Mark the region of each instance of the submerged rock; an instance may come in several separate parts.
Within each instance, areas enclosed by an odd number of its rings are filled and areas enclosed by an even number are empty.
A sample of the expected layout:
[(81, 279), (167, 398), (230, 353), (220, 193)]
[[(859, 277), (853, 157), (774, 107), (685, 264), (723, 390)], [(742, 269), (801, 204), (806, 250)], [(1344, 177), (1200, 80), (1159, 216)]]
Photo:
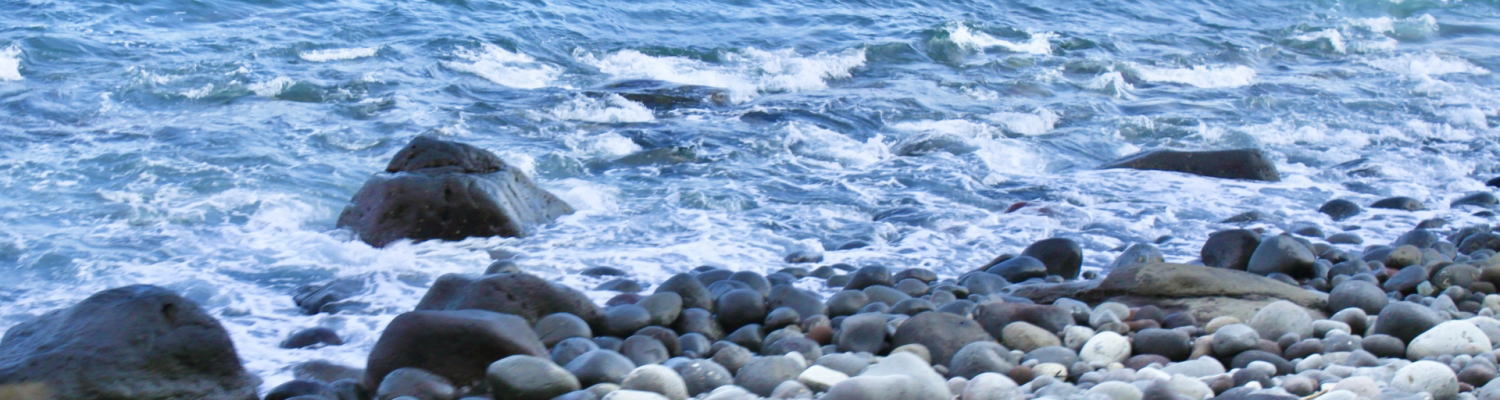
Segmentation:
[(353, 197), (338, 219), (337, 226), (351, 228), (362, 241), (379, 248), (400, 239), (426, 240), (430, 239), (459, 240), (471, 237), (503, 236), (508, 237), (526, 236), (542, 225), (573, 211), (572, 207), (535, 184), (519, 170), (506, 164), (491, 152), (466, 144), (441, 140), (426, 136), (417, 136), (393, 157), (384, 172), (369, 179)]
[(1101, 169), (1120, 168), (1182, 172), (1197, 175), (1221, 178), (1266, 181), (1279, 181), (1280, 177), (1275, 165), (1264, 153), (1257, 149), (1236, 149), (1232, 150), (1190, 152), (1189, 151), (1159, 150), (1148, 151), (1125, 157), (1102, 165)]
[(16, 384), (32, 384), (39, 393), (50, 392), (58, 399), (255, 399), (261, 380), (244, 369), (228, 334), (219, 322), (193, 302), (163, 288), (147, 285), (135, 285), (100, 291), (71, 307), (47, 313), (12, 327), (0, 341), (0, 387)]

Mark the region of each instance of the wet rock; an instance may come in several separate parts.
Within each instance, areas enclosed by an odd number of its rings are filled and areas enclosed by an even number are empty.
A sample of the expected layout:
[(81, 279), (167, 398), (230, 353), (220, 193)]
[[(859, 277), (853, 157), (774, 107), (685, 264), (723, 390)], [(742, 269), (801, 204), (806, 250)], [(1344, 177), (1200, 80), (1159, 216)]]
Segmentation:
[(871, 313), (850, 316), (843, 320), (838, 333), (837, 348), (841, 351), (867, 352), (874, 354), (880, 353), (885, 347), (886, 328), (886, 319), (883, 315)]
[(1253, 253), (1247, 265), (1247, 271), (1255, 274), (1266, 275), (1273, 273), (1283, 273), (1296, 278), (1304, 279), (1314, 277), (1313, 264), (1316, 258), (1309, 248), (1293, 237), (1286, 235), (1277, 235), (1262, 241)]
[(1051, 346), (1061, 346), (1061, 341), (1057, 336), (1044, 329), (1023, 321), (1017, 321), (1009, 324), (1004, 327), (1000, 336), (1003, 340), (1005, 346), (1025, 352), (1029, 352), (1036, 349)]
[(919, 358), (909, 353), (895, 353), (872, 365), (858, 376), (834, 385), (825, 396), (824, 400), (875, 400), (879, 399), (942, 400), (951, 400), (952, 394), (942, 377)]
[(602, 349), (587, 352), (573, 359), (565, 365), (565, 369), (578, 379), (579, 383), (583, 386), (590, 386), (601, 383), (619, 384), (635, 367), (632, 361), (617, 352)]
[(1325, 239), (1330, 243), (1335, 244), (1351, 244), (1358, 245), (1364, 243), (1363, 239), (1357, 234), (1349, 232), (1341, 232), (1329, 236)]
[(667, 361), (664, 365), (676, 371), (683, 380), (689, 396), (697, 396), (722, 386), (734, 384), (732, 374), (722, 366), (710, 360), (675, 358)]
[(1390, 277), (1386, 281), (1382, 286), (1385, 291), (1400, 293), (1412, 293), (1416, 290), (1417, 286), (1426, 281), (1428, 277), (1426, 269), (1420, 266), (1409, 266), (1402, 269)]
[(36, 382), (60, 399), (127, 398), (196, 398), (255, 399), (260, 380), (243, 368), (228, 334), (218, 322), (195, 303), (163, 288), (147, 285), (135, 285), (100, 291), (70, 307), (46, 313), (11, 327), (0, 341), (0, 385)]
[(860, 290), (872, 286), (880, 285), (883, 286), (890, 286), (892, 282), (890, 270), (883, 266), (866, 266), (857, 270), (852, 274), (849, 282), (844, 288), (848, 290)]
[(1387, 305), (1389, 300), (1385, 292), (1370, 282), (1351, 279), (1337, 285), (1330, 293), (1328, 302), (1330, 311), (1336, 311), (1348, 308), (1357, 308), (1369, 313), (1377, 313)]
[(652, 337), (644, 335), (632, 335), (623, 342), (619, 351), (623, 355), (630, 359), (634, 364), (639, 365), (654, 364), (662, 362), (670, 358), (671, 354), (670, 350), (660, 341)]
[(1030, 256), (1043, 262), (1047, 269), (1048, 274), (1060, 276), (1067, 280), (1078, 278), (1082, 261), (1082, 250), (1078, 243), (1071, 239), (1063, 238), (1049, 238), (1031, 244), (1022, 252), (1022, 256)]
[(1000, 292), (1011, 283), (999, 275), (994, 274), (973, 272), (965, 275), (961, 278), (959, 283), (972, 294), (987, 295)]
[(645, 289), (640, 283), (630, 279), (621, 278), (608, 281), (596, 286), (594, 290), (601, 291), (610, 291), (624, 293), (638, 293)]
[(686, 400), (689, 396), (687, 386), (683, 378), (674, 370), (668, 367), (660, 365), (642, 365), (629, 373), (620, 385), (623, 390), (637, 390), (659, 394), (671, 400)]
[(1324, 203), (1317, 211), (1327, 215), (1334, 221), (1340, 221), (1349, 218), (1362, 212), (1362, 208), (1353, 202), (1342, 199), (1335, 199)]
[(1258, 149), (1234, 149), (1230, 150), (1192, 152), (1169, 150), (1152, 150), (1125, 157), (1106, 164), (1099, 168), (1120, 168), (1171, 171), (1218, 178), (1269, 181), (1279, 181), (1280, 177), (1274, 163)]
[(366, 289), (366, 279), (361, 277), (350, 277), (336, 279), (325, 284), (319, 285), (309, 285), (299, 288), (293, 298), (294, 302), (304, 314), (311, 315), (319, 313), (336, 313), (344, 309), (357, 306), (357, 303), (346, 301), (351, 298), (364, 293)]
[(1372, 333), (1390, 335), (1408, 343), (1417, 336), (1445, 320), (1431, 309), (1421, 305), (1404, 301), (1391, 303), (1382, 310), (1377, 317)]
[(1127, 248), (1124, 252), (1111, 263), (1108, 269), (1111, 270), (1138, 265), (1162, 263), (1164, 260), (1162, 253), (1157, 247), (1148, 243), (1136, 243)]
[(1258, 332), (1264, 338), (1273, 340), (1288, 334), (1295, 334), (1299, 338), (1312, 337), (1312, 318), (1304, 308), (1288, 301), (1277, 301), (1260, 310), (1246, 323)]
[(1207, 320), (1226, 315), (1248, 320), (1256, 311), (1277, 300), (1285, 300), (1312, 310), (1323, 310), (1327, 304), (1326, 295), (1306, 290), (1257, 275), (1229, 269), (1173, 264), (1152, 264), (1120, 269), (1110, 273), (1096, 287), (1074, 294), (1078, 297), (1091, 300), (1111, 299), (1136, 306), (1153, 305), (1167, 310), (1182, 309), (1189, 311), (1199, 320)]
[(565, 365), (580, 355), (591, 351), (600, 349), (599, 345), (589, 338), (567, 338), (552, 346), (550, 354), (552, 360), (559, 365)]
[(1038, 278), (1044, 278), (1047, 274), (1047, 266), (1042, 261), (1030, 256), (1016, 256), (1004, 260), (987, 267), (985, 271), (989, 273), (999, 275), (1007, 281), (1012, 282), (1021, 282), (1029, 279)]
[(1370, 205), (1371, 208), (1391, 209), (1409, 211), (1418, 211), (1426, 208), (1420, 201), (1410, 197), (1398, 196), (1396, 197), (1391, 197), (1378, 200)]
[(656, 293), (671, 292), (678, 294), (681, 298), (683, 309), (696, 308), (707, 310), (712, 310), (714, 305), (714, 298), (703, 283), (690, 274), (683, 273), (672, 276), (657, 287)]
[(790, 286), (777, 286), (770, 289), (770, 295), (767, 299), (767, 307), (773, 309), (787, 307), (795, 311), (799, 317), (810, 317), (816, 315), (826, 315), (830, 313), (819, 295), (808, 291)]
[(716, 303), (716, 318), (720, 325), (726, 329), (735, 329), (748, 324), (761, 322), (765, 318), (767, 310), (764, 297), (758, 292), (752, 289), (738, 289), (730, 291), (719, 297)]
[(421, 369), (408, 367), (396, 369), (383, 377), (376, 391), (376, 398), (382, 400), (395, 399), (405, 397), (420, 399), (437, 399), (444, 400), (456, 398), (457, 390), (450, 382), (443, 377)]
[(1491, 342), (1486, 334), (1473, 324), (1467, 321), (1455, 320), (1440, 323), (1414, 338), (1407, 347), (1407, 357), (1414, 360), (1430, 358), (1445, 355), (1458, 355), (1462, 354), (1475, 355), (1492, 350)]
[(1467, 206), (1490, 207), (1500, 203), (1500, 200), (1492, 193), (1484, 191), (1472, 192), (1462, 197), (1451, 202), (1451, 207)]
[(840, 316), (853, 314), (870, 302), (869, 296), (863, 292), (854, 290), (846, 290), (833, 294), (827, 301), (827, 308), (830, 316)]
[(955, 376), (970, 378), (982, 373), (990, 372), (1007, 373), (1015, 364), (1005, 357), (1010, 353), (1006, 348), (992, 341), (978, 341), (966, 345), (954, 354), (949, 364), (950, 375)]
[(1261, 241), (1259, 235), (1251, 231), (1242, 229), (1236, 229), (1215, 232), (1211, 234), (1200, 251), (1200, 257), (1204, 264), (1208, 266), (1238, 270), (1246, 270), (1253, 252), (1257, 249)]
[(1155, 354), (1163, 356), (1170, 360), (1177, 361), (1185, 360), (1191, 351), (1192, 341), (1188, 334), (1180, 330), (1162, 329), (1145, 329), (1136, 333), (1133, 338), (1132, 348), (1136, 354)]
[(1386, 358), (1396, 358), (1405, 357), (1406, 353), (1405, 344), (1401, 339), (1385, 334), (1373, 334), (1364, 338), (1361, 342), (1361, 346), (1363, 350), (1377, 357)]
[(618, 337), (625, 337), (649, 324), (651, 317), (649, 311), (642, 307), (634, 304), (612, 306), (606, 309), (603, 314), (601, 328), (602, 334)]
[[(337, 394), (325, 384), (319, 382), (302, 380), (294, 380), (279, 385), (268, 392), (263, 398), (263, 400), (285, 400), (299, 397), (299, 396), (323, 399), (337, 399)], [(0, 398), (4, 398), (11, 399), (11, 397), (6, 397), (4, 392), (0, 389)], [(16, 400), (29, 400), (25, 397), (21, 397)]]
[(479, 382), (483, 377), (485, 369), (491, 362), (512, 355), (548, 356), (547, 351), (525, 320), (516, 316), (480, 310), (460, 310), (456, 311), (416, 311), (400, 314), (387, 326), (368, 356), (365, 378), (365, 387), (377, 387), (381, 378), (398, 368), (415, 367), (436, 374), (460, 386), (468, 386)]
[(1500, 235), (1492, 232), (1483, 232), (1466, 236), (1459, 244), (1457, 251), (1463, 254), (1470, 254), (1480, 250), (1500, 251)]
[(593, 325), (600, 320), (600, 310), (585, 294), (562, 284), (524, 273), (507, 273), (490, 275), (476, 278), (458, 274), (447, 274), (440, 276), (416, 306), (416, 310), (456, 310), (475, 309), (520, 316), (531, 324), (546, 315), (560, 312), (573, 314)]
[(1270, 364), (1275, 367), (1275, 375), (1279, 376), (1289, 374), (1294, 372), (1294, 366), (1284, 358), (1274, 353), (1261, 350), (1248, 350), (1239, 353), (1231, 359), (1230, 364), (1231, 368), (1244, 368), (1257, 361), (1262, 361)]
[(706, 310), (699, 308), (690, 308), (684, 310), (673, 325), (674, 330), (683, 334), (694, 333), (700, 334), (710, 339), (717, 339), (723, 336), (722, 328), (715, 322), (710, 313)]
[(993, 336), (1002, 337), (1004, 327), (1015, 321), (1025, 321), (1055, 334), (1060, 332), (1069, 325), (1075, 322), (1072, 313), (1068, 310), (1057, 306), (1019, 303), (995, 302), (990, 302), (978, 306), (974, 313), (974, 319), (988, 332)]
[(740, 346), (730, 343), (726, 346), (720, 347), (720, 343), (728, 343), (726, 342), (719, 342), (714, 346), (717, 350), (713, 352), (712, 360), (716, 363), (722, 366), (731, 373), (737, 373), (739, 369), (753, 360), (754, 355), (751, 351)]
[(575, 315), (567, 313), (554, 313), (543, 317), (533, 326), (533, 330), (545, 346), (550, 347), (567, 338), (576, 337), (589, 338), (593, 336), (588, 323)]
[(1445, 400), (1457, 397), (1459, 389), (1457, 378), (1453, 371), (1443, 364), (1431, 361), (1418, 361), (1398, 370), (1390, 385), (1394, 389), (1410, 393), (1425, 393), (1431, 395), (1434, 400)]
[(287, 349), (304, 348), (322, 345), (341, 345), (345, 342), (338, 336), (336, 332), (328, 328), (320, 327), (315, 327), (299, 330), (295, 332), (280, 343), (279, 347)]
[(940, 365), (948, 365), (955, 353), (964, 346), (977, 341), (993, 341), (992, 337), (975, 321), (948, 313), (932, 312), (924, 312), (903, 322), (897, 330), (893, 339), (893, 345), (900, 346), (910, 344), (921, 344), (930, 351), (933, 362)]
[(569, 205), (536, 185), (518, 169), (509, 166), (492, 153), (470, 145), (436, 139), (425, 135), (416, 137), (395, 155), (382, 174), (371, 177), (354, 196), (338, 218), (337, 227), (349, 227), (365, 242), (380, 248), (399, 239), (424, 239), (459, 240), (469, 237), (501, 236), (508, 237), (525, 236), (558, 217), (574, 211)]
[(491, 363), (486, 370), (486, 380), (491, 393), (505, 393), (508, 399), (525, 400), (546, 400), (582, 388), (578, 379), (560, 366), (545, 358), (522, 355), (513, 355)]
[(781, 356), (766, 356), (756, 358), (739, 369), (735, 375), (735, 385), (742, 387), (751, 392), (763, 396), (770, 396), (777, 386), (785, 381), (795, 380), (805, 367), (802, 363), (792, 358)]
[(291, 369), (296, 380), (308, 380), (331, 384), (336, 381), (350, 379), (357, 381), (362, 378), (364, 371), (357, 368), (337, 364), (324, 360), (314, 360), (295, 364)]

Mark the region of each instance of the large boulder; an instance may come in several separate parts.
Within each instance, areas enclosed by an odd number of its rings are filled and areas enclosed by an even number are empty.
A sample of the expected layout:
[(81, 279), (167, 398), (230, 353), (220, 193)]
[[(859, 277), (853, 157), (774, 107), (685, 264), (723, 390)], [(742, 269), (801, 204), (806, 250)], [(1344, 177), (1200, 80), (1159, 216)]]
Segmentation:
[(1103, 165), (1100, 169), (1119, 168), (1172, 171), (1219, 178), (1268, 181), (1279, 181), (1280, 177), (1275, 164), (1263, 153), (1257, 149), (1235, 149), (1231, 150), (1193, 152), (1169, 150), (1156, 150), (1144, 152), (1122, 158)]
[(471, 237), (505, 236), (510, 237), (525, 236), (541, 225), (574, 211), (569, 205), (536, 185), (521, 171), (506, 164), (491, 152), (466, 144), (447, 141), (419, 135), (394, 156), (384, 172), (371, 177), (354, 196), (337, 221), (337, 226), (350, 228), (365, 242), (379, 248), (400, 239), (426, 240), (430, 239), (459, 240)]
[(260, 379), (245, 370), (227, 333), (222, 326), (195, 303), (163, 288), (147, 285), (136, 285), (100, 291), (70, 308), (53, 311), (14, 326), (0, 340), (0, 387), (14, 385), (36, 387), (39, 394), (49, 392), (59, 399), (256, 399)]
[(404, 367), (418, 368), (438, 375), (459, 386), (471, 386), (482, 382), (491, 363), (512, 355), (523, 355), (546, 358), (550, 354), (525, 320), (517, 316), (479, 310), (435, 311), (428, 310), (408, 312), (397, 316), (385, 329), (369, 354), (364, 379), (365, 387), (379, 387), (382, 379), (391, 372)]
[(1237, 270), (1190, 265), (1162, 263), (1132, 266), (1113, 271), (1102, 280), (1056, 284), (1015, 285), (1009, 288), (1010, 294), (1029, 298), (1039, 303), (1048, 303), (1063, 297), (1089, 301), (1115, 301), (1134, 306), (1154, 305), (1167, 310), (1181, 310), (1190, 312), (1198, 321), (1208, 321), (1218, 316), (1229, 315), (1248, 322), (1258, 310), (1282, 299), (1305, 308), (1313, 318), (1322, 318), (1329, 295), (1289, 285), (1273, 279)]
[(904, 321), (895, 332), (892, 345), (922, 344), (930, 353), (932, 364), (948, 366), (954, 354), (963, 347), (976, 341), (993, 341), (994, 339), (981, 325), (973, 320), (949, 313), (930, 311), (919, 314)]
[(534, 323), (544, 316), (555, 313), (570, 313), (581, 318), (592, 326), (600, 327), (601, 311), (585, 294), (561, 284), (524, 273), (502, 273), (476, 277), (457, 274), (441, 275), (416, 306), (416, 310), (450, 310), (477, 309), (520, 316), (530, 323)]

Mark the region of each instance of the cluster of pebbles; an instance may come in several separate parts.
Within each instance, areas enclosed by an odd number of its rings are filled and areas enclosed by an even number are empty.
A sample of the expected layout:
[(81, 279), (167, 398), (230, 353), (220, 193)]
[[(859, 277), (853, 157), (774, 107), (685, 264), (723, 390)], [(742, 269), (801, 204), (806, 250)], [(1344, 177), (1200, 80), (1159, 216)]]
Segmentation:
[[(342, 381), (322, 363), (299, 366), (299, 379), (276, 388), (265, 399), (709, 399), (802, 398), (843, 399), (1331, 399), (1500, 399), (1496, 345), (1500, 343), (1500, 255), (1500, 237), (1490, 225), (1442, 231), (1418, 228), (1390, 243), (1349, 251), (1289, 234), (1270, 235), (1244, 230), (1216, 231), (1204, 246), (1199, 265), (1167, 264), (1151, 244), (1134, 245), (1116, 260), (1109, 278), (1080, 277), (1082, 251), (1071, 239), (1047, 239), (956, 278), (942, 278), (931, 270), (841, 265), (787, 268), (768, 274), (703, 267), (667, 279), (650, 294), (624, 293), (597, 309), (578, 292), (531, 276), (502, 260), (482, 278), (444, 277), (416, 310), (398, 317), (381, 337), (364, 371), (347, 370)], [(594, 267), (583, 274), (599, 277), (607, 288), (639, 289), (621, 270)], [(797, 254), (792, 259), (814, 261), (818, 255)], [(1207, 284), (1173, 286), (1173, 279)]]

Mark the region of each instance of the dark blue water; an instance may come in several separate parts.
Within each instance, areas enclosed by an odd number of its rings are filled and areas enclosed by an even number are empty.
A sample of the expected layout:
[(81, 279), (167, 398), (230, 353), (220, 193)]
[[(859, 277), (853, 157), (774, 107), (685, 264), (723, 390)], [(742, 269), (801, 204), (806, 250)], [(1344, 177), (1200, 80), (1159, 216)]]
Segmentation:
[[(796, 249), (822, 249), (828, 262), (922, 266), (953, 275), (1038, 239), (1065, 235), (1085, 244), (1088, 267), (1104, 267), (1125, 245), (1160, 239), (1170, 261), (1191, 261), (1207, 232), (1242, 225), (1274, 231), (1305, 221), (1331, 233), (1353, 228), (1372, 243), (1388, 240), (1424, 218), (1444, 217), (1459, 225), (1483, 220), (1447, 203), (1499, 173), (1500, 6), (1493, 1), (1001, 2), (848, 1), (613, 2), (127, 1), (109, 3), (0, 0), (0, 255), (0, 329), (112, 286), (145, 282), (171, 287), (207, 305), (230, 329), (249, 366), (273, 385), (285, 380), (290, 362), (320, 357), (358, 366), (382, 324), (414, 304), (431, 280), (444, 272), (481, 272), (496, 250), (518, 254), (521, 266), (587, 289), (598, 283), (575, 273), (599, 264), (626, 268), (648, 284), (704, 263), (758, 272), (779, 269), (784, 255)], [(361, 183), (410, 138), (426, 132), (491, 148), (582, 211), (533, 237), (368, 248), (332, 226), (339, 211)], [(1093, 170), (1102, 161), (1156, 147), (1195, 149), (1255, 147), (1272, 154), (1286, 179), (1278, 183), (1237, 182), (1155, 172)], [(369, 308), (335, 316), (300, 316), (289, 297), (299, 285), (352, 276), (370, 281)], [(1416, 196), (1431, 209), (1416, 213), (1373, 210), (1338, 224), (1314, 211), (1335, 196), (1365, 203), (1390, 195)], [(274, 344), (292, 330), (315, 325), (336, 327), (352, 344), (313, 350), (277, 350)], [(1219, 223), (1225, 218), (1252, 209), (1270, 217), (1250, 224)]]

